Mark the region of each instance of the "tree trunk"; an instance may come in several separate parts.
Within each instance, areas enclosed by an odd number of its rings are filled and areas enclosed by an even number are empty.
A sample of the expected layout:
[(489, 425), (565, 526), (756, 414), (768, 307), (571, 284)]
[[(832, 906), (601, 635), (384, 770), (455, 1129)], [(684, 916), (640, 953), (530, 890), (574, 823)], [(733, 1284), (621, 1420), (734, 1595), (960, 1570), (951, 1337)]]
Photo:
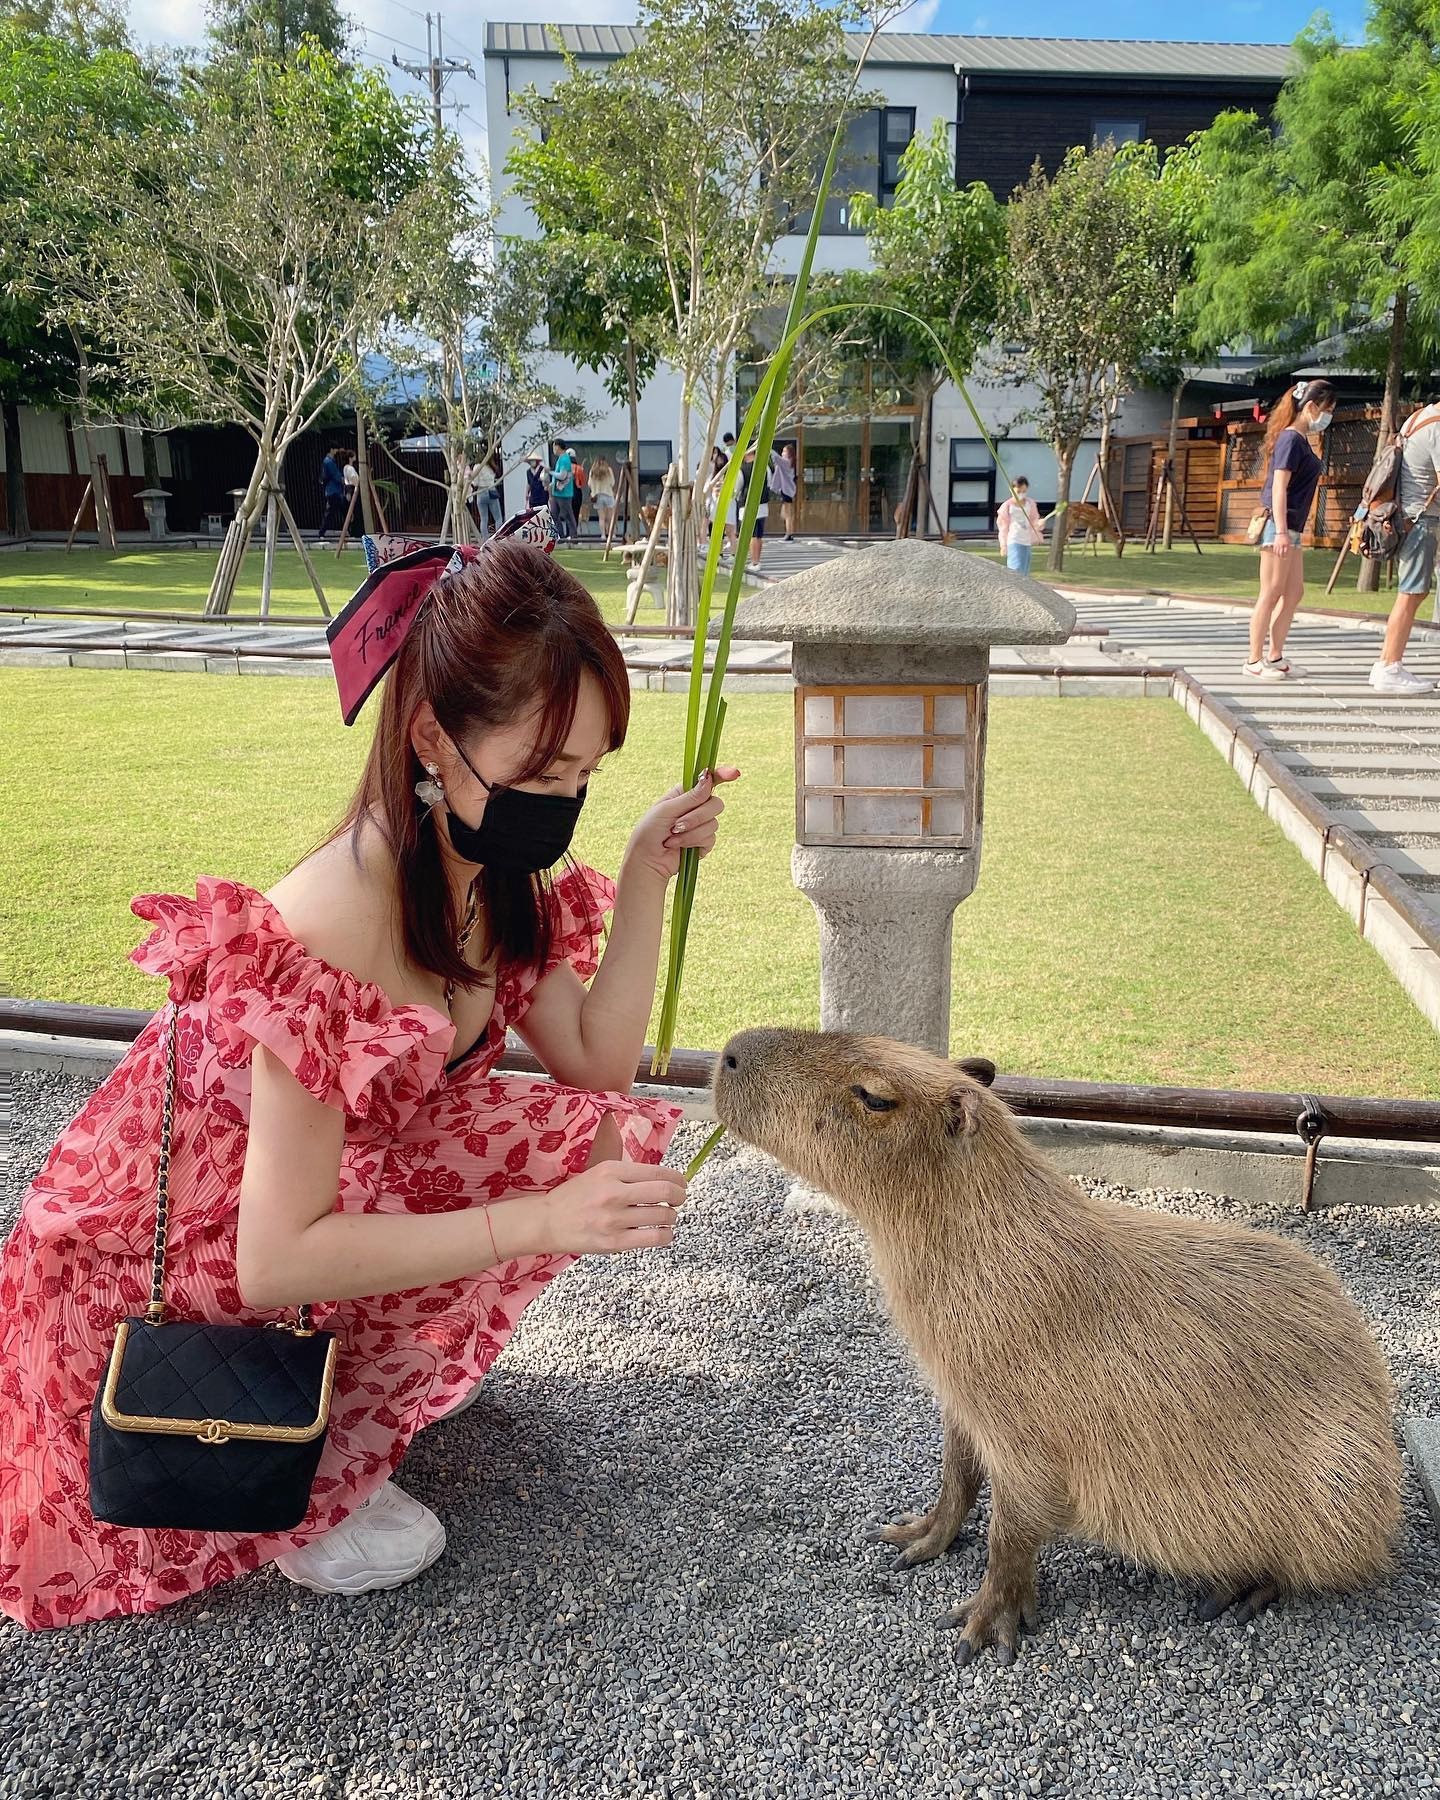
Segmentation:
[(359, 501), (364, 534), (374, 537), (376, 529), (373, 499), (371, 489), (371, 475), (367, 434), (362, 410), (357, 402), (355, 415), (356, 427), (356, 462), (359, 481)]
[(249, 544), (254, 521), (267, 499), (266, 477), (272, 463), (272, 450), (268, 444), (261, 444), (246, 492), (239, 503), (221, 549), (204, 609), (205, 616), (223, 616), (228, 613)]
[(1057, 574), (1063, 570), (1066, 541), (1069, 529), (1068, 514), (1075, 454), (1074, 445), (1054, 446), (1058, 470), (1057, 502), (1053, 518), (1049, 569)]
[(1169, 552), (1173, 547), (1173, 534), (1175, 510), (1175, 490), (1174, 483), (1178, 443), (1178, 426), (1183, 394), (1188, 382), (1188, 377), (1182, 376), (1173, 391), (1166, 454), (1167, 465), (1171, 472), (1172, 481), (1165, 485), (1163, 524), (1163, 549)]
[(5, 400), (0, 406), (3, 416), (3, 425), (6, 471), (7, 522), (10, 535), (17, 541), (28, 540), (32, 534), (29, 518), (25, 482), (18, 401)]
[[(633, 338), (626, 335), (626, 365), (629, 412), (629, 462), (630, 480), (629, 497), (625, 504), (625, 543), (638, 541), (640, 524), (640, 489), (638, 463), (639, 445), (638, 382), (637, 361)], [(621, 497), (617, 494), (617, 504)]]
[[(1377, 455), (1398, 429), (1399, 397), (1404, 371), (1409, 298), (1408, 287), (1402, 285), (1394, 296), (1380, 421), (1377, 442)], [(1378, 592), (1380, 575), (1379, 559), (1360, 557), (1356, 591), (1369, 593)]]
[[(672, 502), (666, 583), (667, 625), (684, 629), (694, 624), (688, 602), (693, 593), (693, 567), (695, 551), (693, 533), (693, 510), (689, 503), (691, 486), (688, 467), (691, 408), (689, 394), (682, 394), (675, 464), (675, 490)], [(682, 574), (688, 556), (692, 579), (687, 583)], [(682, 495), (687, 503), (681, 505)]]

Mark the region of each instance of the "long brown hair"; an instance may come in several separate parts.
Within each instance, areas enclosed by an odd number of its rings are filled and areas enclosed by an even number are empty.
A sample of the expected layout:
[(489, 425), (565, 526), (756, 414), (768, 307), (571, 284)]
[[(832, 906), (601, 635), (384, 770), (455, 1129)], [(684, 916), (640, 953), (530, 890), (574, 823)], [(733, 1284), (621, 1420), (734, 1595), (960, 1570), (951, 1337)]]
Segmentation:
[(1337, 391), (1333, 383), (1323, 377), (1307, 381), (1303, 380), (1293, 383), (1271, 411), (1262, 445), (1263, 455), (1267, 462), (1273, 453), (1276, 442), (1281, 432), (1294, 426), (1301, 410), (1306, 404), (1317, 403), (1321, 405), (1332, 404), (1337, 397)]
[[(593, 599), (579, 580), (536, 546), (502, 540), (440, 582), (421, 610), (385, 682), (379, 719), (359, 786), (334, 837), (349, 832), (356, 849), (365, 822), (374, 820), (395, 858), (404, 947), (413, 963), (463, 987), (486, 979), (455, 947), (460, 924), (445, 872), (435, 824), (415, 796), (414, 785), (425, 774), (409, 739), (421, 703), (428, 700), (442, 729), (457, 743), (474, 731), (498, 729), (534, 710), (538, 713), (534, 750), (511, 784), (536, 779), (558, 756), (573, 723), (582, 677), (589, 672), (599, 682), (608, 712), (610, 749), (619, 748), (628, 727), (630, 692), (623, 658)], [(533, 966), (544, 961), (552, 940), (548, 874), (533, 876), (483, 869), (480, 879), (491, 949), (503, 961)]]

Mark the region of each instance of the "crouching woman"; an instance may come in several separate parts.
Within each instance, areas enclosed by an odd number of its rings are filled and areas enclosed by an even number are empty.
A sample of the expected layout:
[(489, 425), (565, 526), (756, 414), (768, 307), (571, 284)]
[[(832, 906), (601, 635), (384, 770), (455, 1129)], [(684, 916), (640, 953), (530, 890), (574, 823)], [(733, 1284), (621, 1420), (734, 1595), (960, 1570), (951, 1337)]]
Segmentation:
[[(500, 541), (435, 579), (406, 558), (408, 627), (393, 658), (363, 776), (343, 824), (265, 895), (233, 880), (201, 879), (195, 898), (151, 894), (133, 906), (154, 928), (133, 959), (169, 985), (177, 1047), (165, 1302), (179, 1317), (259, 1325), (304, 1304), (341, 1345), (328, 1434), (306, 1517), (295, 1531), (262, 1535), (133, 1530), (96, 1523), (89, 1506), (86, 1435), (118, 1319), (147, 1302), (171, 1007), (159, 1014), (62, 1137), (29, 1192), (0, 1264), (0, 1607), (31, 1628), (150, 1610), (273, 1561), (300, 1586), (334, 1594), (399, 1585), (437, 1559), (446, 1539), (439, 1518), (389, 1480), (412, 1437), (468, 1399), (532, 1301), (577, 1255), (670, 1245), (685, 1183), (658, 1164), (679, 1112), (628, 1094), (653, 1000), (665, 893), (684, 847), (712, 848), (729, 770), (653, 805), (634, 829), (615, 883), (579, 865), (554, 878), (597, 766), (626, 736), (630, 692), (622, 659), (588, 592), (537, 546)], [(341, 682), (374, 686), (375, 618), (357, 620)], [(555, 1079), (516, 1079), (493, 1072), (513, 1027)], [(600, 919), (614, 907), (603, 958)]]

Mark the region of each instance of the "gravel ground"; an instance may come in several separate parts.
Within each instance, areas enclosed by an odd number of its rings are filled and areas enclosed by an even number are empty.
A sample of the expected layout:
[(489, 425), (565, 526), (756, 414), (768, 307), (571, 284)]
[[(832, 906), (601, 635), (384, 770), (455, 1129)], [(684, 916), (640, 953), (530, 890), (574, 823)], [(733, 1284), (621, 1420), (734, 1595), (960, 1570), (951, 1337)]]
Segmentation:
[[(775, 1167), (748, 1150), (721, 1148), (701, 1177), (674, 1254), (589, 1261), (534, 1305), (473, 1409), (418, 1439), (400, 1479), (447, 1522), (450, 1551), (424, 1578), (395, 1593), (342, 1602), (306, 1595), (270, 1571), (145, 1618), (30, 1636), (0, 1619), (0, 1796), (308, 1796), (418, 1800), (742, 1800), (772, 1796), (978, 1797), (1407, 1796), (1440, 1791), (1440, 1551), (1410, 1471), (1398, 1577), (1361, 1597), (1288, 1604), (1245, 1628), (1194, 1624), (1192, 1598), (1177, 1585), (1076, 1545), (1053, 1546), (1041, 1559), (1041, 1627), (1013, 1668), (956, 1665), (954, 1635), (933, 1630), (933, 1617), (977, 1586), (984, 1544), (972, 1523), (944, 1562), (901, 1576), (861, 1535), (872, 1517), (928, 1498), (939, 1466), (935, 1412), (877, 1307), (858, 1234), (830, 1208), (795, 1200)], [(1336, 1266), (1375, 1324), (1409, 1411), (1440, 1412), (1440, 1218), (1411, 1212), (1335, 1211), (1307, 1219), (1279, 1210), (1250, 1218), (1304, 1241)], [(11, 1200), (83, 1093), (79, 1083), (19, 1076)], [(1243, 1216), (1233, 1202), (1190, 1193), (1118, 1196), (1194, 1216)]]

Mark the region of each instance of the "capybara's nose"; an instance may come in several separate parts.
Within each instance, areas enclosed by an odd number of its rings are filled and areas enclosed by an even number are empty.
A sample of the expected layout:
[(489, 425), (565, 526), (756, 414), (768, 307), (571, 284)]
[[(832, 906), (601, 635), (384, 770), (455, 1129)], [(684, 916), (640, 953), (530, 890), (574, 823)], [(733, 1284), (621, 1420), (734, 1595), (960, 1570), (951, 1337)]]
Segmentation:
[(777, 1028), (753, 1028), (732, 1036), (719, 1055), (717, 1073), (739, 1074), (754, 1066), (764, 1055), (767, 1050), (773, 1048), (783, 1034)]

